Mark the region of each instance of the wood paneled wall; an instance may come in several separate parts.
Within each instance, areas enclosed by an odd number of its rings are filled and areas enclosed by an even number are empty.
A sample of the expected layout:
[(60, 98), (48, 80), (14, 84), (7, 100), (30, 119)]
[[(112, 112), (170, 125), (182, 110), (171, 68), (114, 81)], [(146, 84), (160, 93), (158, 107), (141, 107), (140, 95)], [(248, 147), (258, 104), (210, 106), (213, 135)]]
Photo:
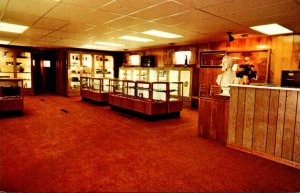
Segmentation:
[[(267, 49), (271, 49), (271, 54), (269, 70), (269, 78), (268, 83), (274, 83), (280, 85), (281, 79), (281, 69), (299, 69), (300, 47), (300, 35), (282, 35), (280, 36), (267, 36), (253, 37), (238, 39), (230, 43), (226, 41), (214, 42), (203, 43), (190, 45), (180, 46), (171, 46), (159, 48), (146, 49), (142, 50), (129, 52), (130, 53), (136, 53), (141, 51), (146, 55), (152, 55), (156, 56), (156, 66), (161, 67), (168, 64), (172, 61), (170, 52), (173, 52), (179, 50), (188, 50), (196, 47), (198, 50), (197, 55), (196, 66), (200, 67), (200, 52), (204, 51), (221, 50), (230, 51), (239, 50), (248, 50)], [(218, 74), (222, 73), (221, 69), (209, 68), (200, 68), (200, 74), (199, 84), (203, 84), (207, 85), (216, 84), (215, 81)]]
[(300, 164), (300, 91), (255, 88), (235, 87), (231, 87), (231, 95), (229, 111), (228, 136), (227, 144), (261, 152), (272, 156), (275, 158), (280, 158)]

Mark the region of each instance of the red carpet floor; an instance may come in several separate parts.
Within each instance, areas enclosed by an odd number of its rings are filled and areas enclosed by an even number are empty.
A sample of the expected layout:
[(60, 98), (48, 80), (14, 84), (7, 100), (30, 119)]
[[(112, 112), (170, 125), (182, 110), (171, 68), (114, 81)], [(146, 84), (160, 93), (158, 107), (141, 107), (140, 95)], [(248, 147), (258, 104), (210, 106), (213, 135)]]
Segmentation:
[[(148, 192), (199, 192), (218, 191), (235, 192), (254, 191), (259, 192), (268, 191), (300, 191), (300, 171), (284, 165), (228, 148), (217, 142), (197, 137), (197, 121), (198, 115), (196, 110), (184, 109), (180, 118), (174, 118), (151, 122), (135, 117), (125, 116), (119, 112), (111, 110), (109, 106), (99, 106), (82, 101), (78, 98), (66, 98), (58, 96), (44, 95), (25, 98), (25, 108), (23, 116), (0, 118), (0, 168), (0, 191), (27, 192)], [(66, 109), (68, 112), (60, 111)]]

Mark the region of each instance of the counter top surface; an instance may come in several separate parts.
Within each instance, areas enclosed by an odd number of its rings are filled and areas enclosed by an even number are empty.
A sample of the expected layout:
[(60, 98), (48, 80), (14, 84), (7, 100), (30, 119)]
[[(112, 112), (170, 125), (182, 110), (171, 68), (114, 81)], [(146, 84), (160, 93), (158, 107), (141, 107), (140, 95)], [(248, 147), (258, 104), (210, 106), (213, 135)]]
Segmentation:
[(263, 85), (250, 85), (234, 84), (229, 84), (230, 87), (238, 87), (253, 88), (263, 89), (278, 90), (285, 90), (296, 91), (300, 91), (300, 88), (296, 88), (284, 87), (280, 87), (275, 85), (269, 84), (271, 85), (265, 84), (267, 85), (261, 84)]

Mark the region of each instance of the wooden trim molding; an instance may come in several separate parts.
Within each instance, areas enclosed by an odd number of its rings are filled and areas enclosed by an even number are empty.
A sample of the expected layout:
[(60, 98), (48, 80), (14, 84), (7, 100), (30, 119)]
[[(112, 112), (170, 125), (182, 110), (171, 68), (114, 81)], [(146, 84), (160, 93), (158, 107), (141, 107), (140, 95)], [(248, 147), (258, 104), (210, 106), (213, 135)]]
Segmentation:
[(265, 153), (251, 149), (245, 148), (247, 147), (242, 147), (238, 145), (232, 144), (227, 144), (226, 146), (230, 148), (231, 148), (247, 153), (261, 157), (265, 158), (266, 159), (280, 163), (291, 167), (296, 168), (300, 170), (300, 164), (295, 162), (291, 161), (281, 158), (271, 155), (267, 153)]

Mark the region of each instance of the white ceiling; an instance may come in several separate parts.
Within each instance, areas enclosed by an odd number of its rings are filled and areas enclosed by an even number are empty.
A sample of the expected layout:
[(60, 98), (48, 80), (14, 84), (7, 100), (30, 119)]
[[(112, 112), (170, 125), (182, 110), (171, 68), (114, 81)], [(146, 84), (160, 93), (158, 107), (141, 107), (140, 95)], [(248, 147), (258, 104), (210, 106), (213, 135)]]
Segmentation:
[[(261, 34), (250, 29), (250, 26), (273, 23), (278, 23), (292, 30), (296, 33), (300, 33), (300, 0), (59, 0), (0, 0), (0, 21), (30, 26), (23, 34), (17, 34), (4, 32), (0, 32), (0, 40), (4, 40), (11, 41), (10, 45), (17, 45), (39, 47), (64, 47), (81, 48), (85, 44), (93, 44), (97, 41), (102, 41), (123, 44), (126, 46), (113, 48), (104, 48), (107, 50), (129, 50), (160, 46), (168, 46), (171, 42), (178, 45), (211, 41), (227, 40), (226, 32), (233, 32), (236, 38), (239, 38), (238, 34), (247, 34), (250, 36), (257, 36)], [(152, 29), (159, 30), (178, 34), (184, 37), (173, 39), (169, 39), (159, 38), (140, 33)], [(145, 43), (141, 43), (123, 40), (119, 39), (118, 36), (133, 35), (152, 39), (156, 41)]]

